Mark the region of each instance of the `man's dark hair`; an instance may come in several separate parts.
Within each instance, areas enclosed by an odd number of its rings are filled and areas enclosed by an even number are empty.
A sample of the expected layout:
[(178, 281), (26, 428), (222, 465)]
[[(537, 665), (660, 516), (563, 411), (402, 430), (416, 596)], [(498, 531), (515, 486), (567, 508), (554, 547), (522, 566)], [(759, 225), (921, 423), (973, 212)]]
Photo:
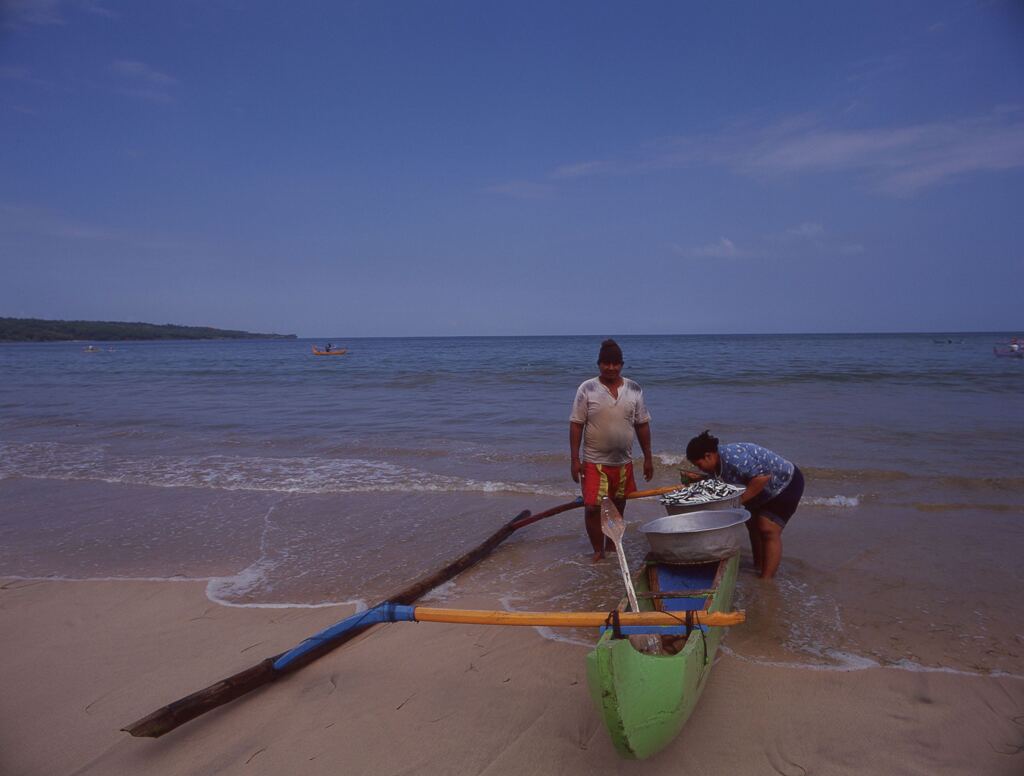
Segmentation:
[(686, 457), (690, 462), (694, 462), (704, 457), (707, 453), (718, 452), (719, 441), (716, 437), (712, 436), (707, 429), (699, 435), (691, 439), (688, 444), (686, 450)]
[(623, 364), (623, 359), (622, 350), (615, 340), (610, 338), (602, 341), (598, 357), (598, 363), (617, 364)]

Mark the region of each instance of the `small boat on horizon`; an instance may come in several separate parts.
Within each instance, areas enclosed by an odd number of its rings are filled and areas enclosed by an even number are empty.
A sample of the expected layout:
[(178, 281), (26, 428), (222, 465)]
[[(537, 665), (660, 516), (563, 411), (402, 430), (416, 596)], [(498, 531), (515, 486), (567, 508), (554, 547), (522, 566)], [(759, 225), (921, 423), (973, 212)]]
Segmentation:
[(321, 349), (314, 345), (312, 347), (312, 354), (318, 356), (328, 356), (343, 355), (347, 353), (347, 348), (335, 348), (329, 345), (324, 349)]
[(1024, 349), (1014, 349), (1011, 347), (1006, 346), (1002, 347), (998, 346), (993, 346), (993, 352), (996, 357), (1005, 358), (1011, 358), (1024, 359)]

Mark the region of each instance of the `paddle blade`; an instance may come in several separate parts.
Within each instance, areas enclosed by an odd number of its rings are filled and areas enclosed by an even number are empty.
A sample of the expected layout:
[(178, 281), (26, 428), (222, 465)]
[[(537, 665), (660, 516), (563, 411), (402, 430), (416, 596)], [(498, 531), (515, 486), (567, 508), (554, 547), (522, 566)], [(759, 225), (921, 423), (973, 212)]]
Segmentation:
[(601, 526), (603, 534), (609, 537), (614, 543), (619, 544), (625, 532), (625, 525), (623, 517), (613, 502), (607, 497), (603, 497), (601, 504)]

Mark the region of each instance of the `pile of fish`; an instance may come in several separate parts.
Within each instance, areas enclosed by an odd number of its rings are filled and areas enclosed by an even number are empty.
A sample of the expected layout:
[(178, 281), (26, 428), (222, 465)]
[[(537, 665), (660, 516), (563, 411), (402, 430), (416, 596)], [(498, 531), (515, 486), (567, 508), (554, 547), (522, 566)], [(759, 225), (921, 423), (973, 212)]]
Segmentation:
[(709, 503), (734, 497), (743, 492), (744, 488), (732, 485), (716, 479), (705, 479), (692, 483), (661, 497), (660, 502), (667, 506), (677, 506)]

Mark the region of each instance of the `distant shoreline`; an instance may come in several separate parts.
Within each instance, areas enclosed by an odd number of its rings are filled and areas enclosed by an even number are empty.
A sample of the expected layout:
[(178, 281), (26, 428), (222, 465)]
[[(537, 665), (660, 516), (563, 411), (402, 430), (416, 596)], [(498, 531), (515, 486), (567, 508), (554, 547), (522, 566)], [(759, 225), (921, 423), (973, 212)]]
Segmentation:
[(8, 318), (0, 317), (0, 341), (13, 342), (94, 341), (210, 340), (249, 339), (296, 340), (298, 335), (290, 334), (256, 333), (238, 330), (227, 330), (210, 327), (186, 326), (137, 322), (91, 321), (75, 321)]

